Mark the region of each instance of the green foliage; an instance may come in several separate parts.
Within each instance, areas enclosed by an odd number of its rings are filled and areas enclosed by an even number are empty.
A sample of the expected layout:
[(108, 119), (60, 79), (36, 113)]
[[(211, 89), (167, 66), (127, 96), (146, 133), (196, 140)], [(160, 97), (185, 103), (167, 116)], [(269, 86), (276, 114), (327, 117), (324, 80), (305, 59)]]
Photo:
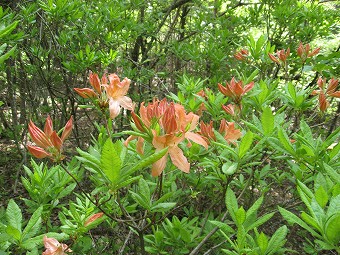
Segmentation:
[[(304, 203), (308, 211), (302, 211), (300, 218), (283, 208), (279, 207), (279, 210), (283, 217), (291, 224), (298, 224), (316, 238), (314, 249), (315, 251), (326, 250), (338, 250), (340, 238), (339, 224), (340, 213), (339, 215), (340, 197), (336, 189), (339, 184), (338, 180), (334, 182), (329, 177), (319, 173), (314, 179), (314, 192), (303, 183), (298, 181), (297, 189), (301, 199)], [(331, 168), (328, 170), (336, 174), (335, 170)]]
[[(41, 116), (49, 113), (59, 127), (71, 113), (74, 119), (73, 137), (62, 144), (44, 127), (44, 137), (35, 129), (37, 145), (47, 153), (61, 145), (67, 156), (62, 163), (31, 161), (31, 167), (25, 166), (20, 180), (28, 194), (21, 194), (23, 204), (10, 198), (0, 210), (0, 254), (42, 254), (44, 236), (53, 237), (68, 244), (75, 254), (203, 254), (284, 254), (288, 252), (317, 254), (325, 250), (339, 252), (340, 138), (338, 93), (339, 67), (339, 9), (334, 2), (289, 0), (259, 1), (118, 1), (41, 0), (12, 3), (9, 9), (0, 8), (0, 76), (1, 138), (12, 137), (25, 160), (26, 127), (31, 118), (40, 127)], [(89, 71), (100, 74), (116, 72), (122, 81), (125, 76), (132, 81), (129, 91), (123, 91), (123, 83), (110, 80), (114, 93), (110, 95), (105, 79), (101, 80), (101, 102), (97, 99), (98, 88), (93, 80), (87, 81)], [(130, 124), (131, 111), (124, 109), (114, 120), (108, 117), (107, 108), (118, 104), (123, 107), (128, 102), (130, 96), (135, 104)], [(83, 101), (72, 88), (90, 88), (95, 90), (92, 99)], [(305, 238), (305, 243), (289, 243), (297, 233)], [(168, 98), (168, 104), (161, 104), (157, 99)], [(281, 216), (288, 222), (287, 227), (281, 220)], [(96, 105), (83, 105), (89, 101)], [(292, 232), (291, 224), (297, 225)]]
[[(221, 233), (226, 239), (229, 245), (228, 249), (222, 249), (223, 252), (227, 254), (282, 254), (285, 250), (283, 247), (286, 241), (285, 239), (288, 232), (287, 226), (283, 226), (276, 230), (276, 231), (269, 240), (267, 236), (262, 231), (260, 234), (257, 230), (258, 227), (265, 223), (273, 217), (274, 213), (271, 213), (258, 217), (258, 211), (263, 202), (263, 197), (261, 197), (253, 203), (253, 205), (246, 211), (243, 206), (239, 207), (237, 199), (234, 192), (228, 187), (225, 199), (226, 206), (231, 217), (232, 223), (227, 224), (219, 221), (211, 221), (211, 223), (219, 227)], [(230, 226), (233, 222), (236, 228), (236, 230)], [(250, 235), (253, 230), (255, 235)]]
[(68, 237), (67, 235), (50, 232), (50, 233), (41, 234), (41, 230), (42, 218), (43, 207), (39, 207), (32, 215), (26, 224), (25, 228), (22, 228), (24, 223), (21, 209), (19, 207), (12, 198), (8, 203), (5, 215), (6, 217), (5, 222), (0, 222), (1, 236), (0, 247), (0, 251), (4, 252), (12, 250), (16, 251), (18, 254), (23, 251), (28, 251), (32, 254), (37, 254), (37, 247), (41, 245), (44, 234), (45, 236), (61, 239), (64, 239)]

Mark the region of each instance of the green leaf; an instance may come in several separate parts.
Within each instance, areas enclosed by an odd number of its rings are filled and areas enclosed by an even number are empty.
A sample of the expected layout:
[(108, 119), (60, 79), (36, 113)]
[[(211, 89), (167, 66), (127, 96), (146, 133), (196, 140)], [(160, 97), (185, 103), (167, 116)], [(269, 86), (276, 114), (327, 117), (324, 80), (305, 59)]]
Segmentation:
[(274, 128), (274, 116), (270, 108), (271, 107), (265, 107), (262, 114), (261, 119), (262, 127), (265, 135), (269, 135), (273, 132)]
[(256, 220), (254, 223), (247, 227), (246, 231), (252, 230), (253, 229), (263, 224), (269, 220), (271, 218), (272, 218), (275, 213), (273, 212), (274, 213), (269, 213), (264, 215)]
[(332, 215), (327, 221), (325, 225), (325, 233), (328, 239), (333, 245), (337, 245), (340, 241), (340, 213), (339, 213)]
[(119, 188), (125, 187), (136, 181), (137, 181), (141, 178), (143, 177), (140, 175), (138, 176), (132, 177), (128, 177), (128, 179), (124, 181), (123, 180), (122, 182), (123, 178), (121, 178), (121, 181), (115, 186), (116, 190), (121, 189)]
[(19, 241), (21, 238), (21, 231), (20, 231), (16, 228), (10, 225), (6, 227), (6, 233), (12, 237), (16, 240)]
[(340, 195), (338, 195), (336, 196), (331, 198), (330, 201), (326, 215), (328, 216), (326, 217), (329, 217), (334, 214), (335, 214), (340, 211)]
[(235, 216), (237, 209), (238, 211), (238, 204), (237, 199), (233, 191), (228, 187), (227, 191), (226, 192), (225, 203), (228, 210), (234, 222), (237, 222), (236, 215)]
[(171, 209), (172, 208), (177, 204), (174, 202), (165, 202), (163, 203), (158, 203), (155, 205), (151, 207), (151, 212), (164, 212)]
[(102, 169), (105, 174), (111, 182), (112, 184), (116, 185), (118, 180), (119, 180), (121, 167), (122, 165), (121, 159), (116, 150), (115, 147), (110, 138), (108, 138), (105, 143), (102, 150), (101, 159), (101, 163)]
[(236, 222), (238, 226), (243, 224), (246, 218), (246, 213), (242, 205), (236, 212), (235, 214), (237, 222)]
[(9, 25), (5, 27), (0, 29), (0, 38), (1, 38), (7, 35), (13, 31), (16, 27), (18, 25), (19, 21), (16, 21), (14, 22)]
[(262, 232), (261, 232), (257, 238), (257, 243), (261, 250), (262, 254), (265, 254), (266, 249), (267, 251), (268, 243), (268, 239), (266, 235)]
[(17, 205), (13, 199), (10, 199), (6, 211), (6, 216), (8, 224), (15, 229), (17, 229), (21, 234), (22, 224), (22, 214), (21, 210), (18, 205)]
[(222, 172), (228, 175), (232, 175), (237, 171), (238, 165), (236, 162), (227, 162), (222, 165)]
[(41, 206), (34, 212), (26, 226), (23, 231), (22, 236), (22, 241), (32, 237), (39, 231), (40, 227), (42, 221), (41, 216), (43, 209), (43, 207)]
[(139, 192), (141, 195), (141, 196), (145, 197), (146, 200), (150, 202), (151, 201), (149, 185), (148, 184), (145, 180), (146, 179), (140, 178), (139, 181), (138, 185), (139, 187)]
[(0, 56), (0, 65), (6, 60), (13, 55), (16, 49), (16, 46), (14, 46), (14, 47), (9, 50), (9, 51), (4, 54)]
[(324, 162), (323, 165), (327, 173), (332, 180), (333, 181), (336, 183), (339, 182), (340, 178), (340, 174), (333, 168)]
[(150, 201), (146, 199), (145, 198), (145, 197), (140, 195), (137, 193), (130, 191), (131, 195), (131, 196), (135, 202), (141, 206), (142, 207), (148, 210), (150, 210)]
[(295, 101), (296, 97), (296, 93), (295, 86), (294, 87), (293, 83), (290, 82), (288, 85), (288, 91), (292, 99)]
[(281, 143), (281, 144), (288, 153), (294, 156), (295, 154), (295, 152), (285, 131), (281, 128), (279, 128), (278, 133), (278, 137)]
[(189, 232), (189, 231), (184, 228), (180, 228), (180, 235), (182, 240), (187, 243), (191, 242), (191, 236)]
[(284, 225), (285, 226), (281, 226), (279, 229), (278, 228), (270, 239), (268, 244), (267, 251), (266, 255), (269, 255), (276, 254), (283, 245), (285, 244), (286, 240), (286, 236), (288, 232), (288, 230), (286, 226)]
[(215, 225), (226, 234), (228, 235), (228, 234), (236, 232), (235, 231), (235, 230), (225, 223), (223, 222), (211, 220), (209, 222), (214, 225)]
[(242, 158), (246, 153), (249, 149), (253, 141), (253, 133), (250, 131), (248, 131), (244, 136), (242, 139), (241, 144), (240, 142), (239, 150), (238, 154), (239, 158)]
[(253, 203), (253, 204), (247, 211), (246, 216), (247, 218), (251, 216), (252, 214), (257, 212), (257, 211), (260, 207), (263, 201), (264, 197), (262, 195), (257, 201)]
[(306, 230), (314, 236), (319, 238), (323, 238), (321, 236), (310, 227), (307, 224), (294, 214), (283, 208), (279, 207), (278, 206), (280, 214), (282, 215), (289, 224), (297, 224)]
[(149, 165), (152, 164), (160, 159), (167, 153), (168, 149), (169, 148), (165, 148), (161, 150), (157, 152), (156, 152), (149, 156), (139, 161), (139, 163), (138, 163), (131, 168), (127, 170), (124, 174), (126, 176), (128, 176), (139, 170), (140, 170)]
[(302, 220), (306, 223), (311, 226), (315, 229), (319, 231), (321, 234), (322, 230), (321, 227), (319, 225), (318, 221), (316, 220), (305, 212), (302, 212), (301, 215)]
[(328, 195), (324, 188), (322, 187), (324, 186), (318, 186), (320, 187), (316, 190), (315, 194), (315, 198), (319, 205), (323, 208), (327, 205), (328, 201)]
[(66, 187), (58, 194), (56, 198), (59, 199), (64, 197), (68, 195), (73, 191), (77, 184), (75, 183), (73, 183), (71, 184)]
[(300, 128), (303, 135), (310, 144), (311, 142), (312, 147), (315, 147), (315, 144), (312, 132), (308, 124), (303, 120), (301, 120), (300, 123)]

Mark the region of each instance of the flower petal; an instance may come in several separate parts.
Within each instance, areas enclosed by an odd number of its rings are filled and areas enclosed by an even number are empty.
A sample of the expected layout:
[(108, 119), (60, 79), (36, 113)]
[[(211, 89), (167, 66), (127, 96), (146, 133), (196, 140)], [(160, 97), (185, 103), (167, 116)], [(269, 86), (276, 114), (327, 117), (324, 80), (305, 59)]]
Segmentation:
[(45, 148), (53, 146), (49, 139), (43, 131), (39, 128), (31, 121), (30, 121), (28, 126), (28, 130), (32, 140), (39, 146), (43, 148)]
[(53, 131), (53, 124), (51, 119), (49, 115), (48, 116), (46, 119), (44, 128), (44, 132), (48, 138), (49, 137), (50, 137)]
[(65, 126), (62, 134), (61, 139), (63, 142), (68, 138), (72, 131), (73, 123), (73, 117), (72, 115), (68, 121)]
[(254, 86), (254, 82), (253, 81), (248, 84), (244, 86), (244, 90), (243, 94), (244, 94), (251, 90)]
[(158, 176), (162, 173), (165, 168), (167, 162), (167, 158), (168, 154), (167, 152), (163, 157), (154, 163), (153, 164), (151, 169), (152, 173), (152, 176)]
[(188, 163), (187, 159), (184, 155), (182, 150), (177, 146), (174, 146), (169, 148), (169, 154), (173, 164), (180, 170), (186, 173), (189, 173), (190, 169), (190, 163)]
[(96, 92), (92, 89), (88, 88), (74, 88), (74, 89), (81, 97), (86, 98), (93, 98), (98, 97)]
[(120, 109), (121, 109), (119, 101), (115, 100), (111, 98), (109, 102), (109, 104), (110, 118), (112, 119), (116, 118), (119, 114), (120, 113)]
[(61, 151), (62, 143), (62, 141), (57, 134), (56, 131), (52, 131), (54, 132), (52, 133), (50, 139), (53, 145), (58, 151), (59, 152)]
[(208, 145), (206, 141), (198, 134), (192, 132), (189, 132), (185, 133), (185, 138), (186, 138), (196, 143), (201, 145), (207, 149), (208, 149)]
[(121, 106), (122, 107), (126, 109), (131, 111), (134, 110), (134, 105), (131, 98), (130, 98), (126, 96), (122, 96), (116, 99), (119, 103)]
[(101, 94), (101, 85), (100, 80), (98, 76), (98, 74), (90, 72), (89, 79), (89, 81), (92, 86), (98, 94)]
[(50, 154), (40, 147), (27, 145), (27, 148), (31, 155), (37, 158), (41, 159), (47, 157), (51, 157), (51, 154)]

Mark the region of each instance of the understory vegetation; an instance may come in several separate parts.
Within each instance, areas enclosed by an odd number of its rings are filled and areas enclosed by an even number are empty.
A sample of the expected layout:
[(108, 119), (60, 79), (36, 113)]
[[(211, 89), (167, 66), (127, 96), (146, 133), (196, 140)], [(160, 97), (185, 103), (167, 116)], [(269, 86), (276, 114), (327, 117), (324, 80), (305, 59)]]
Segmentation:
[(29, 1), (1, 1), (0, 19), (0, 254), (54, 255), (61, 254), (203, 254), (265, 255), (284, 254), (340, 254), (340, 85), (340, 1), (265, 0), (261, 1), (187, 0), (156, 1), (152, 0), (47, 0)]

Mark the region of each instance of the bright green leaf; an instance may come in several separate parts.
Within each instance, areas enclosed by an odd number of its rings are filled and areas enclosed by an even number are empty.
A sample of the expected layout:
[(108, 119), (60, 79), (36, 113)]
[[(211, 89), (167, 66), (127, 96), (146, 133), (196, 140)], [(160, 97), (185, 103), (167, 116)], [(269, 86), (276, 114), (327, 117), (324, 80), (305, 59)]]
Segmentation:
[(43, 209), (43, 207), (41, 206), (34, 212), (26, 226), (23, 231), (22, 236), (22, 241), (32, 237), (39, 231), (40, 227), (42, 221), (41, 216)]
[(239, 148), (239, 151), (238, 156), (241, 158), (246, 154), (250, 147), (253, 141), (253, 133), (250, 131), (248, 131), (244, 136), (241, 141)]
[(270, 135), (274, 129), (274, 116), (270, 108), (271, 107), (265, 107), (263, 110), (263, 112), (261, 118), (262, 127), (265, 135)]
[(110, 138), (105, 142), (105, 143), (102, 150), (101, 159), (101, 163), (102, 169), (105, 174), (111, 182), (112, 184), (116, 185), (119, 179), (122, 162), (120, 157), (115, 149), (115, 147)]
[(21, 234), (22, 224), (22, 214), (21, 210), (18, 205), (17, 205), (13, 199), (10, 199), (6, 210), (6, 216), (8, 224), (15, 229), (17, 229)]

